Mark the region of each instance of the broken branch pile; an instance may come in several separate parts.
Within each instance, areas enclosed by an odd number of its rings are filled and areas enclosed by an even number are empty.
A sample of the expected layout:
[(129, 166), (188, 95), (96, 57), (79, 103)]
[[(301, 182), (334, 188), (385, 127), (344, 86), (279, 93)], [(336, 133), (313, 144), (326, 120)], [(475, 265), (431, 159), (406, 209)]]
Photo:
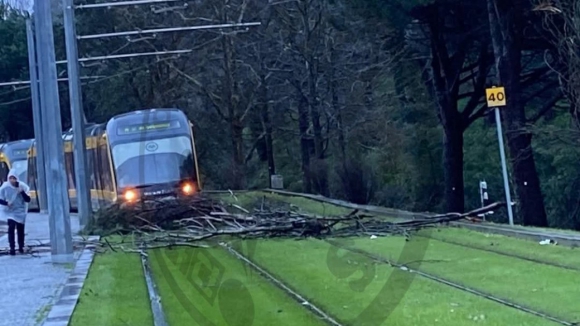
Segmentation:
[(237, 205), (226, 204), (202, 196), (189, 199), (175, 199), (143, 203), (130, 207), (112, 206), (99, 212), (91, 231), (103, 235), (114, 233), (125, 234), (135, 232), (142, 233), (157, 232), (166, 234), (165, 237), (187, 241), (197, 241), (221, 235), (229, 235), (246, 237), (273, 237), (338, 236), (403, 234), (407, 235), (409, 231), (465, 218), (496, 209), (504, 204), (499, 202), (465, 214), (444, 214), (421, 219), (398, 222), (391, 222), (383, 218), (362, 214), (357, 209), (346, 216), (318, 216), (297, 211), (296, 209), (284, 209), (273, 207), (264, 208), (264, 198), (259, 208), (250, 211)]

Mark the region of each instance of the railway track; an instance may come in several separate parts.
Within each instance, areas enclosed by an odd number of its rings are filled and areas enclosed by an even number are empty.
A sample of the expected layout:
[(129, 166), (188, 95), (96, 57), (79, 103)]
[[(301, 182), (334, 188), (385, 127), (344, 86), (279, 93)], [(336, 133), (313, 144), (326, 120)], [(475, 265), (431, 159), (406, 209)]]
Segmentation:
[(576, 271), (580, 272), (580, 267), (575, 267), (546, 261), (538, 259), (531, 258), (516, 254), (509, 253), (489, 248), (484, 248), (480, 246), (471, 245), (455, 241), (441, 239), (434, 237), (425, 236), (425, 235), (416, 234), (413, 236), (427, 238), (433, 240), (466, 248), (487, 252), (509, 257), (527, 261), (540, 264), (551, 266), (564, 269)]
[(488, 293), (471, 288), (465, 286), (445, 279), (432, 274), (426, 273), (419, 270), (413, 269), (406, 266), (377, 255), (370, 253), (367, 251), (349, 246), (342, 245), (336, 241), (328, 239), (324, 240), (334, 247), (349, 251), (369, 258), (379, 263), (387, 264), (395, 268), (397, 268), (406, 272), (413, 273), (422, 277), (475, 295), (504, 305), (526, 313), (540, 317), (565, 326), (575, 326), (579, 325), (578, 323), (564, 320), (560, 318), (519, 304), (505, 299), (500, 298)]
[(249, 259), (229, 245), (223, 243), (219, 243), (223, 248), (235, 257), (239, 259), (252, 268), (275, 285), (300, 304), (310, 310), (329, 325), (336, 326), (342, 326), (342, 324), (320, 308), (315, 305), (297, 292), (293, 290), (281, 281), (269, 273), (254, 262)]
[[(570, 321), (543, 311), (502, 298), (478, 289), (468, 287), (436, 275), (424, 272), (418, 269), (414, 269), (407, 266), (361, 249), (354, 247), (345, 246), (333, 240), (325, 239), (330, 245), (370, 258), (378, 263), (387, 264), (402, 271), (416, 274), (422, 277), (509, 307), (563, 325), (576, 326), (580, 325), (577, 321)], [(496, 225), (489, 223), (474, 224), (463, 222), (455, 222), (454, 226), (481, 232), (497, 234), (524, 239), (539, 241), (547, 238), (558, 241), (560, 244), (575, 247), (580, 245), (580, 236), (572, 234), (567, 234), (555, 231), (533, 230), (515, 227)], [(411, 220), (419, 217), (423, 218), (435, 215), (428, 213), (414, 213), (381, 207), (360, 205), (314, 195), (289, 192), (277, 190), (266, 189), (262, 192), (310, 199), (320, 202), (338, 206), (386, 216), (401, 220)], [(580, 271), (580, 268), (537, 259), (482, 246), (472, 245), (450, 240), (440, 239), (426, 235), (416, 234), (419, 236), (450, 244), (491, 253), (564, 269), (576, 271)], [(232, 193), (228, 191), (220, 191), (214, 193)]]
[(457, 226), (470, 229), (477, 231), (515, 237), (528, 240), (539, 241), (546, 239), (551, 239), (556, 241), (561, 245), (573, 247), (580, 247), (580, 235), (567, 234), (554, 231), (544, 231), (524, 229), (515, 227), (494, 225), (490, 223), (484, 223), (478, 224), (462, 222), (452, 222)]

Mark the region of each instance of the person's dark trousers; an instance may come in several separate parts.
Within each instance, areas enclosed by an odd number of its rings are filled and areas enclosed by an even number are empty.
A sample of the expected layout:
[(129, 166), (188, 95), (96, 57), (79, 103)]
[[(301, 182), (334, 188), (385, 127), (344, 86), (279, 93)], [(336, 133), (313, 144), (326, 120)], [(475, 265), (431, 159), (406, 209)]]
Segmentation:
[(19, 252), (23, 254), (24, 244), (24, 229), (25, 225), (17, 222), (11, 219), (8, 219), (8, 237), (10, 248), (10, 254), (14, 256), (15, 250), (15, 232), (16, 230), (18, 240)]

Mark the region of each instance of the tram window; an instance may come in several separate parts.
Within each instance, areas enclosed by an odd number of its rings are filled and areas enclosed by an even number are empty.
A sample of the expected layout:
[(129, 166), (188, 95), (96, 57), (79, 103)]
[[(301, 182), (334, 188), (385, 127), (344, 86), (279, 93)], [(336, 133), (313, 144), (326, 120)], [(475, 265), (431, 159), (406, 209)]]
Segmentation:
[(69, 152), (65, 153), (65, 169), (67, 176), (68, 189), (76, 189), (74, 168), (75, 168), (74, 164), (73, 153), (72, 152)]
[(107, 184), (106, 168), (104, 164), (103, 163), (103, 154), (105, 153), (104, 148), (105, 144), (101, 144), (98, 149), (99, 153), (98, 154), (98, 162), (100, 170), (99, 172), (100, 174), (101, 189), (104, 190), (102, 191), (107, 190), (106, 184)]
[(36, 173), (37, 175), (36, 166), (36, 157), (33, 157), (28, 159), (28, 177), (26, 182), (29, 186), (31, 191), (32, 190), (36, 190)]
[(0, 177), (2, 181), (3, 182), (7, 181), (7, 174), (9, 173), (9, 169), (7, 164), (4, 162), (0, 162)]
[(95, 175), (94, 158), (94, 154), (95, 150), (91, 148), (87, 152), (86, 160), (87, 162), (87, 167), (90, 178), (90, 189), (96, 189)]
[(191, 170), (182, 169), (184, 162), (187, 161), (187, 157), (176, 153), (162, 153), (160, 154), (152, 154), (130, 158), (117, 168), (118, 184), (120, 188), (134, 185), (153, 184), (177, 181), (193, 177)]
[(102, 174), (101, 169), (99, 150), (99, 147), (96, 147), (92, 152), (92, 159), (95, 173), (94, 178), (95, 185), (97, 190), (102, 191), (103, 189), (101, 179)]
[(180, 167), (181, 174), (184, 175), (190, 175), (195, 176), (195, 164), (192, 153), (190, 153), (183, 161)]
[(100, 148), (100, 155), (101, 169), (103, 185), (103, 189), (108, 191), (112, 191), (111, 177), (111, 173), (110, 168), (107, 152), (107, 147), (103, 144)]

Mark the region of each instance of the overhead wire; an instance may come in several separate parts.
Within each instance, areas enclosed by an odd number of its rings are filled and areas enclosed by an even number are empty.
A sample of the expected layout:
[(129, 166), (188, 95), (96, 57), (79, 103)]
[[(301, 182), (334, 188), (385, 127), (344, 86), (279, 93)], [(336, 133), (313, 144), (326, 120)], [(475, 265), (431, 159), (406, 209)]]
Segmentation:
[[(150, 33), (165, 32), (183, 30), (189, 30), (206, 29), (242, 26), (242, 27), (262, 25), (260, 22), (240, 23), (234, 24), (222, 24), (199, 26), (192, 26), (168, 28), (149, 30), (141, 30), (118, 33), (77, 36), (77, 39), (102, 37), (105, 36), (130, 35), (140, 35), (144, 33)], [(100, 82), (121, 76), (152, 65), (173, 59), (176, 57), (166, 57), (168, 58), (158, 59), (156, 61), (145, 64), (138, 68), (126, 70), (119, 73), (92, 81), (81, 83), (82, 86)], [(86, 61), (113, 58), (121, 58), (139, 55), (133, 54), (113, 55), (121, 49), (126, 47), (129, 44), (126, 44), (112, 53), (114, 54), (96, 58), (82, 58)], [(189, 50), (165, 51), (168, 54), (176, 54), (178, 58), (181, 54), (190, 53), (196, 49), (200, 48), (220, 38), (217, 37)], [(31, 100), (30, 96), (6, 102), (0, 103), (0, 106), (3, 106), (15, 104)], [(21, 90), (31, 88), (27, 85), (19, 88), (14, 88), (9, 91), (4, 92), (0, 94), (2, 96)], [(150, 55), (156, 53), (144, 53), (143, 55)], [(83, 6), (88, 9), (91, 5), (87, 5)], [(59, 95), (62, 90), (64, 89), (59, 89)], [(177, 0), (166, 0), (169, 1), (179, 1)], [(160, 0), (157, 2), (165, 2)]]
[[(153, 62), (147, 63), (135, 68), (122, 71), (113, 75), (103, 77), (96, 80), (91, 81), (82, 83), (81, 85), (85, 86), (90, 84), (104, 82), (102, 81), (108, 80), (136, 71), (140, 70), (144, 68), (149, 67), (155, 64), (161, 63), (173, 59), (177, 59), (174, 57), (169, 57), (160, 59)], [(26, 97), (14, 100), (0, 103), (0, 106), (3, 106), (15, 104), (31, 100), (30, 96)], [(26, 86), (18, 90), (20, 90), (25, 88), (29, 88), (31, 86)], [(63, 88), (59, 88), (59, 93), (65, 89)], [(11, 90), (10, 92), (15, 92), (15, 90)]]
[[(198, 45), (187, 50), (181, 50), (185, 53), (176, 53), (175, 56), (171, 56), (148, 63), (136, 68), (125, 70), (119, 73), (110, 76), (106, 76), (92, 81), (82, 83), (83, 86), (104, 81), (110, 79), (118, 77), (118, 76), (133, 72), (143, 68), (151, 66), (151, 65), (179, 58), (184, 54), (188, 54), (196, 50), (204, 47), (220, 39), (221, 36), (218, 36)], [(18, 103), (26, 101), (32, 99), (29, 97), (24, 97), (13, 101), (5, 102), (0, 103), (0, 106), (4, 106)], [(21, 90), (31, 88), (28, 84), (27, 86), (23, 86), (17, 89), (13, 89), (9, 91), (0, 94), (2, 96)], [(153, 45), (152, 44), (146, 41), (149, 45)], [(60, 88), (59, 93), (63, 90)]]

